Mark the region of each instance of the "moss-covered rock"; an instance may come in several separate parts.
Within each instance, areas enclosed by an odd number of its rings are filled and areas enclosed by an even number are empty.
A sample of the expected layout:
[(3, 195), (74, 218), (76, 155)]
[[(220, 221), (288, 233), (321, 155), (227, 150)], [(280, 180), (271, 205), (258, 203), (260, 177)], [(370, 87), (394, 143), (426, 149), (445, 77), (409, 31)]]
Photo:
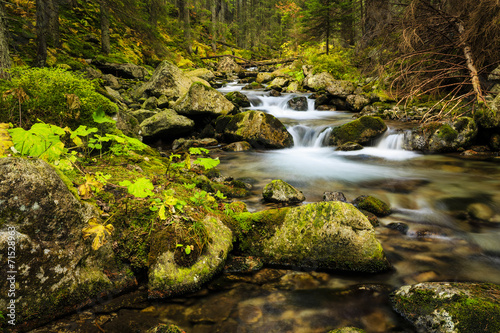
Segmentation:
[(252, 105), (251, 104), (247, 96), (238, 91), (233, 91), (225, 95), (226, 98), (235, 105), (242, 108), (250, 107)]
[(193, 129), (194, 125), (194, 121), (184, 116), (177, 114), (174, 110), (166, 109), (144, 120), (140, 125), (142, 134), (145, 138), (152, 137), (158, 138), (160, 137), (175, 138), (187, 133)]
[[(183, 251), (184, 246), (194, 245), (196, 250), (197, 244), (182, 244), (182, 240), (171, 239), (168, 233), (161, 232), (154, 236), (152, 243), (149, 257), (150, 265), (148, 275), (148, 290), (150, 298), (162, 298), (187, 292), (198, 290), (202, 284), (206, 282), (216, 274), (223, 267), (228, 254), (232, 247), (232, 235), (231, 230), (224, 225), (221, 221), (213, 217), (207, 216), (203, 220), (198, 222), (203, 224), (207, 234), (208, 243), (204, 247), (203, 251), (195, 258), (195, 262), (189, 262), (189, 265), (184, 265), (176, 257), (176, 252)], [(191, 255), (195, 257), (196, 253), (192, 252), (183, 254), (188, 260)], [(178, 247), (178, 241), (182, 246)]]
[(346, 102), (351, 110), (355, 112), (360, 112), (366, 106), (370, 104), (370, 100), (367, 96), (354, 94), (355, 95), (348, 95), (346, 99)]
[(363, 333), (367, 332), (365, 330), (353, 327), (346, 327), (338, 329), (337, 329), (327, 332), (330, 333)]
[(218, 91), (210, 87), (198, 82), (194, 82), (191, 86), (186, 94), (182, 97), (174, 104), (173, 109), (181, 115), (192, 116), (204, 115), (215, 118), (220, 115), (226, 115), (231, 112), (236, 107)]
[(210, 81), (215, 79), (215, 75), (211, 70), (204, 68), (200, 68), (185, 72), (186, 76), (192, 79), (195, 78), (199, 78), (205, 81)]
[(246, 141), (256, 148), (285, 148), (293, 146), (293, 138), (282, 123), (275, 117), (267, 113), (259, 111), (248, 111), (232, 116), (219, 117), (216, 122), (216, 131), (223, 136), (224, 140), (231, 142), (242, 141)]
[(257, 74), (256, 82), (261, 83), (266, 83), (271, 81), (274, 79), (275, 75), (271, 73), (265, 72), (261, 72)]
[(415, 325), (418, 330), (431, 333), (446, 332), (468, 333), (473, 332), (500, 332), (500, 286), (492, 284), (466, 283), (428, 282), (399, 288), (392, 296), (392, 304), (395, 310)]
[(269, 81), (268, 87), (272, 89), (275, 89), (280, 91), (287, 87), (290, 81), (290, 78), (284, 77), (275, 77), (270, 83)]
[(449, 152), (456, 151), (461, 148), (465, 148), (469, 146), (477, 135), (478, 131), (475, 121), (469, 117), (462, 117), (453, 122), (433, 122), (425, 124), (410, 133), (405, 135), (403, 148), (410, 150), (418, 150), (428, 152)]
[(391, 214), (391, 209), (389, 205), (381, 200), (375, 197), (367, 195), (363, 195), (356, 198), (352, 203), (359, 209), (365, 210), (369, 212), (374, 214), (379, 217), (383, 217)]
[(294, 97), (287, 102), (287, 107), (291, 109), (291, 110), (300, 111), (307, 111), (308, 109), (308, 102), (306, 97), (302, 96), (298, 96)]
[(298, 190), (289, 184), (281, 180), (274, 180), (265, 186), (263, 190), (263, 197), (265, 201), (286, 204), (294, 204), (299, 203), (305, 200), (305, 197), (302, 192)]
[(387, 127), (383, 120), (377, 117), (365, 116), (360, 117), (360, 118), (338, 127), (334, 128), (331, 133), (329, 141), (330, 145), (339, 146), (345, 143), (350, 142), (365, 144), (376, 138), (382, 134), (387, 130)]
[(323, 91), (335, 81), (334, 77), (329, 73), (325, 72), (324, 72), (316, 74), (312, 74), (312, 73), (304, 78), (303, 85), (306, 89), (309, 89), (315, 91)]
[(298, 207), (269, 210), (253, 214), (243, 213), (238, 218), (241, 229), (240, 234), (240, 249), (251, 255), (261, 256), (266, 263), (301, 268), (364, 272), (379, 272), (389, 269), (390, 265), (386, 258), (382, 247), (375, 234), (373, 227), (365, 216), (351, 204), (337, 202), (321, 202)]
[[(91, 220), (100, 221), (99, 215), (95, 207), (79, 201), (52, 167), (42, 160), (18, 158), (0, 158), (0, 244), (0, 258), (7, 264), (7, 252), (15, 252), (13, 266), (3, 271), (6, 278), (6, 270), (17, 271), (13, 280), (3, 279), (0, 283), (0, 288), (5, 291), (0, 297), (0, 307), (5, 310), (11, 299), (16, 299), (15, 320), (18, 327), (28, 328), (45, 323), (57, 317), (73, 311), (89, 303), (92, 299), (111, 293), (119, 292), (128, 286), (137, 284), (129, 269), (115, 261), (115, 255), (109, 242), (97, 250), (91, 248), (92, 238), (84, 240), (82, 230)], [(15, 289), (13, 297), (8, 297), (7, 293), (9, 289)], [(14, 239), (13, 244), (9, 244), (9, 236)], [(15, 284), (15, 288), (11, 288), (11, 283)]]

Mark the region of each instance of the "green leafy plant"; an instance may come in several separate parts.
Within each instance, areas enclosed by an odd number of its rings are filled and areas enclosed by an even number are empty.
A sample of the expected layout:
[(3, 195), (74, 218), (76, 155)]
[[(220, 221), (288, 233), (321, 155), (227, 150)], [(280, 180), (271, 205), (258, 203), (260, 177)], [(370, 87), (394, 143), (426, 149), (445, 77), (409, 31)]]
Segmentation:
[(183, 244), (176, 244), (176, 246), (177, 248), (182, 247), (180, 248), (184, 247), (184, 250), (187, 255), (188, 255), (194, 250), (194, 246), (192, 245), (186, 245), (185, 248)]
[(149, 196), (153, 196), (154, 186), (150, 180), (146, 178), (142, 177), (132, 182), (128, 180), (124, 180), (118, 184), (127, 188), (128, 193), (138, 198), (145, 198)]

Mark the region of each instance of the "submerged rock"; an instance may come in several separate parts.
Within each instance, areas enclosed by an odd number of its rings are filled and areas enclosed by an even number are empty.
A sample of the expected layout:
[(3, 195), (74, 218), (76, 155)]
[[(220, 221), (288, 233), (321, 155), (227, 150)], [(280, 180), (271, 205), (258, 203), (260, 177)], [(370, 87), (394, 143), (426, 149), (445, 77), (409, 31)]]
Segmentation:
[(333, 202), (322, 202), (291, 208), (276, 209), (250, 214), (242, 224), (252, 226), (241, 239), (240, 248), (250, 254), (262, 257), (265, 263), (288, 266), (298, 269), (324, 269), (344, 271), (369, 272), (371, 273), (384, 271), (390, 268), (381, 244), (377, 239), (373, 227), (365, 216), (351, 204), (337, 201)]
[(347, 142), (339, 146), (334, 150), (339, 151), (353, 151), (362, 150), (363, 148), (363, 146), (358, 143), (352, 142)]
[(216, 122), (216, 131), (222, 135), (224, 139), (230, 142), (242, 141), (246, 141), (256, 148), (285, 148), (293, 146), (293, 138), (282, 123), (275, 117), (267, 113), (259, 111), (248, 111), (232, 116), (219, 117)]
[(234, 142), (223, 147), (222, 149), (225, 151), (230, 151), (237, 152), (244, 151), (248, 151), (252, 149), (252, 147), (248, 142), (244, 141), (237, 141), (239, 142)]
[(263, 197), (265, 201), (270, 202), (288, 204), (294, 204), (299, 203), (305, 200), (305, 197), (302, 192), (298, 190), (289, 184), (281, 180), (274, 180), (265, 186), (263, 192)]
[(500, 286), (494, 284), (480, 283), (463, 283), (429, 282), (404, 286), (398, 289), (392, 296), (391, 302), (395, 310), (412, 323), (419, 331), (432, 333), (449, 332), (463, 333), (478, 332), (500, 332)]
[(174, 138), (190, 132), (194, 126), (194, 121), (188, 118), (177, 114), (174, 110), (166, 109), (144, 120), (140, 125), (143, 137), (149, 137), (162, 138), (160, 137)]
[(230, 92), (225, 95), (226, 99), (227, 99), (235, 105), (242, 108), (248, 107), (252, 106), (247, 96), (242, 93), (238, 91), (232, 91), (234, 92)]
[(324, 192), (323, 197), (323, 201), (336, 201), (347, 202), (347, 200), (343, 193), (341, 192)]
[(383, 217), (391, 214), (391, 209), (389, 205), (381, 200), (372, 196), (365, 195), (357, 197), (353, 202), (353, 205), (360, 209), (365, 210), (369, 212), (374, 214), (379, 217)]
[[(19, 329), (23, 327), (27, 329), (76, 310), (107, 294), (118, 293), (136, 284), (136, 280), (126, 266), (115, 261), (115, 254), (109, 242), (96, 250), (91, 249), (92, 238), (84, 240), (82, 230), (92, 221), (100, 223), (99, 213), (95, 207), (79, 201), (66, 183), (70, 184), (69, 180), (64, 181), (48, 163), (38, 159), (10, 158), (0, 158), (0, 257), (7, 266), (7, 254), (15, 247), (14, 266), (9, 269), (18, 272), (13, 279), (8, 280), (6, 274), (0, 283), (0, 288), (5, 292), (0, 295), (0, 307), (5, 310), (11, 300), (16, 300), (15, 321)], [(9, 289), (15, 289), (15, 296), (7, 298)], [(10, 245), (9, 236), (13, 238), (14, 245)]]
[(287, 106), (292, 110), (299, 111), (307, 111), (308, 109), (308, 102), (306, 97), (302, 96), (296, 96), (298, 97), (294, 97), (287, 102)]
[(368, 143), (382, 134), (387, 130), (387, 127), (383, 120), (377, 117), (365, 116), (360, 117), (360, 118), (338, 127), (334, 128), (331, 133), (329, 142), (331, 145), (338, 146), (348, 142), (352, 142), (362, 144)]
[(191, 86), (186, 94), (177, 101), (173, 107), (176, 112), (182, 115), (193, 116), (205, 115), (214, 118), (220, 115), (226, 115), (232, 111), (236, 107), (229, 100), (225, 98), (223, 94), (218, 91), (199, 82), (195, 82)]
[[(181, 262), (176, 258), (176, 251), (183, 251), (178, 248), (175, 240), (170, 239), (170, 235), (165, 228), (163, 232), (158, 232), (153, 238), (149, 255), (150, 265), (148, 275), (148, 293), (150, 298), (162, 298), (180, 294), (187, 292), (198, 290), (202, 284), (208, 281), (219, 271), (223, 268), (228, 254), (232, 247), (232, 232), (219, 220), (213, 217), (206, 216), (204, 220), (196, 223), (202, 223), (207, 233), (208, 241), (203, 250), (195, 260), (181, 266)], [(190, 255), (194, 256), (194, 253), (186, 254), (188, 260)], [(197, 244), (183, 244), (184, 246)]]

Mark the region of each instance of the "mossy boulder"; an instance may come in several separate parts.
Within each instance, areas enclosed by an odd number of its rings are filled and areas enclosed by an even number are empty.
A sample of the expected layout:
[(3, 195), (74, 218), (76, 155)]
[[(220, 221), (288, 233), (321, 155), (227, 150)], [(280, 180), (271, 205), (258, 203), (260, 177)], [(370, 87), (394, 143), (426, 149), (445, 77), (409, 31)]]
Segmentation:
[(256, 82), (261, 83), (266, 83), (271, 81), (274, 79), (275, 75), (271, 73), (266, 72), (262, 72), (257, 74)]
[[(93, 237), (84, 240), (82, 229), (88, 226), (89, 221), (96, 221), (101, 223), (98, 211), (94, 206), (80, 201), (67, 186), (73, 186), (66, 177), (61, 178), (55, 170), (43, 160), (5, 157), (0, 159), (0, 240), (0, 257), (5, 264), (4, 277), (0, 283), (1, 290), (5, 291), (0, 297), (0, 305), (6, 318), (9, 312), (4, 312), (11, 299), (16, 299), (15, 320), (17, 327), (22, 330), (31, 328), (78, 309), (107, 294), (118, 293), (126, 288), (136, 284), (136, 280), (125, 265), (117, 263), (110, 241), (95, 251), (91, 246)], [(9, 237), (14, 237), (15, 256), (13, 267), (7, 268), (7, 253), (12, 252), (8, 241)], [(11, 283), (15, 283), (15, 294), (13, 298), (8, 297), (7, 291), (11, 288)], [(13, 280), (7, 280), (7, 270), (17, 271)]]
[(200, 68), (185, 72), (186, 76), (192, 79), (195, 78), (199, 78), (205, 81), (210, 81), (215, 79), (215, 75), (211, 70), (204, 68)]
[(329, 73), (325, 72), (320, 73), (316, 74), (311, 74), (305, 77), (303, 82), (303, 86), (307, 89), (309, 89), (315, 91), (323, 91), (335, 81), (334, 77)]
[(462, 117), (453, 122), (433, 122), (425, 124), (409, 133), (405, 135), (403, 146), (404, 149), (413, 150), (435, 153), (450, 152), (456, 151), (459, 149), (468, 147), (473, 141), (478, 133), (478, 129), (474, 119), (467, 117)]
[(500, 332), (500, 285), (481, 283), (459, 283), (437, 282), (429, 282), (405, 286), (398, 289), (392, 296), (391, 301), (394, 309), (413, 324), (419, 331), (432, 333), (445, 332), (469, 333), (474, 332)]
[(233, 91), (225, 95), (226, 99), (227, 99), (235, 105), (241, 108), (251, 107), (251, 104), (247, 96), (242, 93), (238, 91)]
[(115, 76), (127, 79), (144, 80), (149, 73), (144, 67), (139, 66), (132, 63), (113, 63), (102, 61), (94, 61), (91, 63), (98, 68), (105, 74), (111, 74)]
[(293, 146), (293, 138), (280, 120), (270, 114), (259, 111), (248, 111), (232, 116), (219, 117), (216, 122), (216, 131), (222, 135), (224, 140), (229, 142), (246, 141), (251, 144), (253, 148), (285, 148)]
[(141, 123), (148, 118), (149, 118), (153, 116), (159, 112), (157, 111), (150, 110), (144, 109), (139, 109), (135, 110), (131, 110), (130, 113), (133, 116)]
[[(175, 253), (184, 250), (178, 247), (176, 239), (172, 239), (167, 232), (158, 232), (153, 238), (149, 258), (150, 265), (148, 275), (148, 289), (149, 297), (154, 298), (162, 298), (198, 290), (203, 284), (208, 281), (218, 272), (223, 268), (226, 259), (229, 252), (232, 248), (232, 232), (221, 221), (214, 217), (208, 216), (198, 222), (203, 224), (206, 231), (207, 241), (203, 249), (194, 260), (187, 265), (180, 263)], [(184, 254), (186, 261), (191, 256), (197, 255), (193, 252)], [(190, 245), (198, 246), (196, 244), (183, 244), (183, 246)]]
[(288, 86), (289, 82), (290, 82), (290, 78), (284, 77), (275, 77), (270, 83), (269, 81), (268, 87), (276, 90), (281, 91)]
[(140, 124), (142, 135), (146, 138), (152, 138), (150, 137), (158, 138), (162, 137), (171, 138), (175, 138), (190, 132), (194, 126), (194, 121), (188, 118), (178, 114), (174, 110), (166, 109), (146, 119)]
[(358, 208), (369, 212), (374, 214), (379, 217), (383, 217), (391, 214), (391, 209), (389, 205), (383, 201), (375, 197), (367, 195), (363, 195), (356, 198), (353, 202), (354, 206)]
[(285, 208), (250, 214), (240, 217), (241, 229), (246, 230), (243, 234), (240, 246), (251, 255), (261, 256), (265, 263), (297, 268), (320, 269), (374, 273), (384, 271), (390, 268), (381, 244), (377, 239), (373, 227), (365, 216), (351, 204), (337, 201), (333, 202), (320, 202), (292, 208)]
[(350, 142), (362, 144), (365, 144), (378, 137), (387, 130), (387, 126), (380, 117), (363, 116), (348, 123), (335, 128), (332, 130), (329, 141), (330, 145), (339, 146), (345, 143)]
[(229, 57), (222, 57), (217, 66), (217, 71), (223, 73), (238, 73), (242, 71), (243, 70), (241, 66), (236, 63), (233, 58)]
[(488, 107), (484, 106), (476, 111), (474, 115), (474, 118), (478, 126), (488, 129), (499, 128), (500, 126), (500, 94), (498, 94), (494, 100), (488, 104)]
[(263, 190), (263, 197), (265, 201), (270, 202), (286, 204), (294, 204), (299, 203), (305, 200), (305, 197), (302, 192), (298, 190), (294, 187), (287, 183), (281, 180), (274, 180), (265, 186)]
[(149, 80), (138, 88), (133, 93), (133, 98), (138, 99), (144, 95), (159, 97), (164, 94), (169, 100), (176, 100), (187, 93), (193, 81), (188, 77), (176, 66), (170, 62), (165, 60), (156, 68)]
[(173, 109), (178, 113), (182, 115), (191, 116), (189, 117), (202, 115), (214, 118), (220, 115), (226, 115), (232, 111), (235, 107), (229, 100), (225, 98), (223, 94), (216, 90), (199, 82), (196, 82), (192, 84), (187, 93), (174, 104)]

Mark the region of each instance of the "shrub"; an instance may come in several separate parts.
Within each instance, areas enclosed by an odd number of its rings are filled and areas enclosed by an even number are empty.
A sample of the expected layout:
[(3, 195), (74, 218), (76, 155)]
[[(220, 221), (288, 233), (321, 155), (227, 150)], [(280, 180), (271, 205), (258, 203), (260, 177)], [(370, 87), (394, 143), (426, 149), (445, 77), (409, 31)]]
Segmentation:
[(44, 122), (53, 124), (63, 127), (67, 126), (74, 130), (80, 125), (86, 125), (92, 127), (94, 123), (92, 115), (96, 110), (100, 109), (110, 116), (118, 111), (116, 105), (96, 91), (97, 85), (95, 81), (90, 81), (75, 73), (70, 72), (60, 68), (20, 68), (12, 71), (12, 81), (0, 81), (0, 119), (5, 122), (11, 122), (26, 129), (30, 128), (39, 119)]

